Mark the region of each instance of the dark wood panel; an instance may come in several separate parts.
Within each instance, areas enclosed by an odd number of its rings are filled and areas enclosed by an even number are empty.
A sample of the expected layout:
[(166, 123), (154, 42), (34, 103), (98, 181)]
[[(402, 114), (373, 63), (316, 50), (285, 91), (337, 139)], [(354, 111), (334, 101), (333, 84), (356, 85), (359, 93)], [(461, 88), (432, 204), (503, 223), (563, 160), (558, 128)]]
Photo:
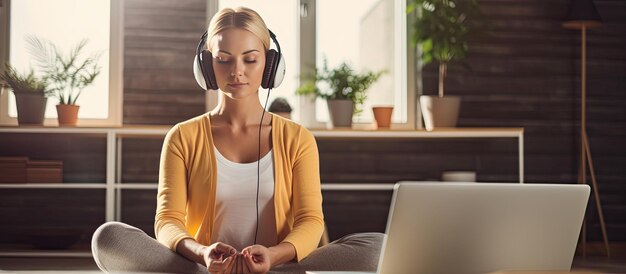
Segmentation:
[(55, 247), (69, 247), (79, 245), (88, 246), (91, 241), (91, 236), (100, 224), (104, 223), (105, 217), (104, 202), (105, 194), (103, 189), (90, 190), (66, 189), (1, 189), (0, 195), (0, 250), (11, 250), (15, 248), (32, 248), (45, 249)]
[(0, 156), (13, 157), (27, 157), (34, 160), (59, 160), (63, 162), (63, 181), (67, 183), (105, 183), (106, 155), (106, 135), (101, 135), (97, 136), (65, 134), (26, 134), (4, 133), (0, 135)]
[(362, 232), (384, 232), (391, 200), (391, 191), (378, 192), (358, 191), (323, 191), (323, 198), (324, 217), (328, 230), (330, 239), (333, 240), (348, 234)]
[[(195, 11), (191, 11), (186, 13), (173, 15), (165, 13), (151, 14), (130, 14), (136, 16), (125, 16), (125, 26), (131, 28), (149, 29), (168, 30), (172, 31), (187, 30), (189, 25), (202, 25), (206, 24), (206, 20), (204, 14)], [(165, 15), (168, 20), (163, 20)]]
[(154, 224), (156, 208), (156, 202), (157, 190), (123, 190), (122, 195), (122, 221), (141, 229), (149, 235), (154, 237)]
[(156, 122), (163, 121), (169, 121), (169, 123), (162, 122), (161, 124), (174, 124), (180, 122), (176, 120), (176, 117), (171, 116), (186, 116), (193, 117), (197, 115), (198, 109), (203, 109), (204, 106), (200, 104), (191, 105), (187, 108), (182, 108), (176, 105), (164, 103), (159, 104), (155, 103), (150, 105), (146, 105), (139, 102), (127, 104), (135, 107), (132, 109), (124, 110), (124, 114), (130, 116), (135, 115), (137, 116), (127, 119), (130, 121), (152, 121)]
[(207, 24), (206, 13), (206, 2), (198, 0), (178, 1), (161, 1), (130, 0), (125, 2), (125, 15), (124, 28), (125, 32), (124, 75), (124, 100), (123, 123), (128, 124), (174, 124), (198, 115), (204, 112), (204, 94), (195, 82), (191, 66), (197, 42)]
[(140, 69), (136, 69), (126, 72), (124, 77), (129, 93), (133, 93), (134, 90), (161, 90), (168, 91), (172, 94), (183, 94), (198, 99), (204, 98), (204, 94), (193, 77), (193, 72), (190, 61), (189, 68), (177, 70), (177, 69), (162, 68)]
[(160, 0), (134, 0), (130, 1), (125, 1), (125, 10), (130, 11), (144, 11), (154, 9), (162, 12), (170, 10), (173, 11), (197, 10), (200, 8), (206, 9), (206, 0), (186, 0), (182, 1)]
[[(145, 29), (128, 29), (125, 33), (125, 39), (124, 43), (125, 49), (133, 50), (140, 49), (164, 49), (181, 52), (188, 50), (189, 44), (195, 44), (196, 46), (199, 39), (203, 32), (203, 28), (199, 27), (198, 29), (180, 30)], [(190, 49), (195, 52), (195, 46)]]
[(139, 183), (143, 182), (150, 183), (158, 183), (158, 174), (160, 155), (163, 139), (145, 140), (147, 139), (124, 139), (122, 149), (122, 182), (133, 183)]
[[(125, 47), (125, 52), (129, 58), (125, 62), (126, 66), (125, 69), (144, 69), (163, 68), (167, 68), (189, 72), (192, 71), (190, 67), (190, 62), (181, 61), (186, 59), (193, 60), (195, 52), (190, 48), (194, 42), (186, 43), (184, 47), (178, 46), (179, 51), (175, 52), (171, 49), (146, 49), (145, 47), (131, 48), (128, 46)], [(133, 88), (130, 86), (126, 88)]]

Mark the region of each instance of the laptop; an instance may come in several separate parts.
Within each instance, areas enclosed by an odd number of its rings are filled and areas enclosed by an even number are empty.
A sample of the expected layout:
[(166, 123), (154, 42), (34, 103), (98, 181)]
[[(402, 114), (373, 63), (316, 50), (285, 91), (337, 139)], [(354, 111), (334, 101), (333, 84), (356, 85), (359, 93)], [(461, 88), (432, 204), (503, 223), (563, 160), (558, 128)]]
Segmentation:
[[(500, 271), (566, 271), (570, 270), (590, 192), (589, 186), (580, 184), (526, 184), (504, 183), (454, 183), (401, 181), (395, 186), (377, 273), (384, 274), (425, 273), (486, 273)], [(324, 271), (308, 271), (312, 274), (359, 274), (368, 272)]]

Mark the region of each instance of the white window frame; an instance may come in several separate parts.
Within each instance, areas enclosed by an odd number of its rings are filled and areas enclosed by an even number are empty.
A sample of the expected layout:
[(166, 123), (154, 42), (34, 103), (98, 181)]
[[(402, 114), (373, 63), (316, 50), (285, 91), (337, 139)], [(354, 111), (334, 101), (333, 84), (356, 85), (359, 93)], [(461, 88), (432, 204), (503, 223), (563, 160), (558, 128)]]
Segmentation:
[[(109, 93), (108, 118), (104, 119), (95, 119), (79, 118), (78, 122), (78, 126), (91, 126), (102, 127), (121, 126), (123, 121), (123, 69), (124, 21), (124, 5), (123, 0), (111, 0), (110, 5), (110, 26), (109, 77)], [(4, 41), (0, 46), (0, 64), (5, 64), (9, 59), (10, 31), (10, 8), (11, 0), (0, 0), (0, 41)], [(0, 96), (0, 125), (17, 125), (17, 118), (10, 117), (8, 113), (9, 96), (8, 91)], [(47, 118), (43, 120), (45, 126), (58, 126), (58, 120), (55, 118)], [(1, 66), (0, 72), (4, 71), (4, 65)]]
[[(395, 60), (406, 60), (406, 66), (400, 62), (396, 62), (396, 69), (399, 73), (395, 74), (395, 81), (401, 89), (406, 91), (407, 99), (406, 105), (407, 109), (407, 118), (405, 123), (393, 123), (391, 129), (422, 129), (421, 114), (418, 110), (418, 89), (421, 85), (421, 77), (415, 73), (419, 73), (419, 69), (416, 69), (415, 54), (408, 43), (408, 22), (406, 14), (406, 1), (402, 0), (394, 0), (394, 9), (396, 13), (394, 17), (395, 21), (394, 37), (396, 44), (402, 47), (398, 50), (394, 51)], [(313, 46), (301, 45), (300, 48), (301, 54), (300, 67), (300, 71), (304, 72), (311, 69), (302, 64), (316, 64), (315, 56), (316, 4), (316, 0), (300, 0), (301, 11), (306, 10), (307, 17), (303, 17), (302, 12), (300, 17), (301, 43), (303, 40), (302, 33), (313, 34), (306, 38), (307, 43), (312, 43)], [(313, 117), (303, 117), (306, 113), (301, 113), (301, 120), (304, 120), (307, 127), (314, 128), (325, 128), (327, 123), (316, 121), (316, 112), (315, 101), (308, 100), (301, 98), (299, 106), (300, 109), (313, 109), (307, 113)], [(354, 122), (352, 128), (367, 128), (372, 123), (358, 123)], [(306, 51), (311, 49), (315, 52), (306, 55)]]

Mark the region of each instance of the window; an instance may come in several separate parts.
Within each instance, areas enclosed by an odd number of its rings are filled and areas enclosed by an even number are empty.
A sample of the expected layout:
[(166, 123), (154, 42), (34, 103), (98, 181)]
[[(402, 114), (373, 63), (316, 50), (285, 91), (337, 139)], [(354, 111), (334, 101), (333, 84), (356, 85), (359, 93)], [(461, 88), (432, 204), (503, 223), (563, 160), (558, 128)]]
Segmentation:
[[(369, 123), (373, 122), (372, 106), (383, 105), (394, 105), (393, 123), (407, 123), (406, 60), (406, 48), (403, 34), (405, 29), (401, 24), (406, 24), (404, 8), (398, 5), (397, 0), (317, 0), (316, 11), (317, 16), (316, 63), (318, 68), (322, 67), (325, 58), (330, 69), (344, 62), (348, 62), (357, 72), (386, 70), (386, 73), (368, 89), (368, 98), (362, 107), (363, 113), (354, 117), (356, 123)], [(329, 120), (326, 101), (318, 99), (316, 103), (316, 116), (318, 121), (325, 121)]]
[[(8, 42), (0, 46), (7, 48), (2, 59), (6, 60), (20, 71), (26, 71), (32, 68), (37, 69), (28, 51), (29, 47), (25, 37), (31, 35), (51, 41), (65, 54), (82, 40), (87, 38), (88, 42), (84, 49), (83, 56), (87, 56), (95, 52), (101, 53), (98, 63), (101, 68), (101, 72), (96, 79), (93, 84), (84, 89), (77, 103), (81, 108), (79, 112), (79, 125), (121, 125), (122, 62), (121, 21), (122, 16), (120, 0), (93, 0), (89, 1), (73, 0), (57, 0), (53, 1), (37, 0), (16, 0), (4, 3), (2, 14), (9, 14), (4, 37), (8, 37)], [(12, 92), (2, 96), (0, 118), (1, 124), (16, 124), (16, 117), (15, 98)], [(53, 126), (56, 122), (56, 105), (59, 101), (54, 97), (49, 97), (46, 109), (46, 119), (45, 124)]]
[[(395, 128), (416, 128), (416, 95), (411, 58), (413, 53), (407, 50), (406, 4), (404, 0), (283, 0), (271, 1), (245, 0), (222, 0), (210, 10), (209, 17), (223, 7), (245, 6), (253, 9), (261, 15), (270, 29), (275, 32), (281, 45), (287, 66), (285, 79), (281, 86), (271, 92), (269, 103), (278, 96), (285, 97), (294, 108), (293, 119), (311, 127), (321, 127), (329, 119), (326, 102), (320, 99), (312, 103), (295, 95), (295, 91), (300, 84), (300, 75), (316, 66), (321, 68), (325, 57), (331, 68), (344, 61), (349, 63), (358, 71), (369, 70), (373, 71), (386, 70), (386, 74), (368, 90), (368, 99), (363, 107), (364, 112), (353, 120), (358, 123), (369, 123), (373, 122), (372, 106), (381, 105), (394, 105), (393, 123)], [(265, 92), (260, 92), (261, 103), (265, 102)]]

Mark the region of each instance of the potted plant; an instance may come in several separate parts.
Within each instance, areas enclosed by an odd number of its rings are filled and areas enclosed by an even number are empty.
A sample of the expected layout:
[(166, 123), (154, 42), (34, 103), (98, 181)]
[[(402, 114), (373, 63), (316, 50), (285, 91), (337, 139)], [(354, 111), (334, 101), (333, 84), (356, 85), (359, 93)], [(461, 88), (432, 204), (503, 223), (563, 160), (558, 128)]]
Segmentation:
[[(328, 107), (331, 121), (333, 127), (352, 127), (352, 115), (362, 112), (361, 106), (367, 97), (367, 90), (384, 72), (373, 72), (357, 73), (345, 62), (330, 70), (325, 59), (322, 71), (317, 71), (313, 81), (306, 82), (296, 90), (296, 94), (301, 95), (313, 95), (327, 100)], [(328, 87), (323, 91), (317, 87), (316, 82), (321, 82)]]
[(291, 115), (292, 109), (290, 105), (286, 99), (282, 97), (277, 97), (270, 105), (268, 109), (268, 111), (289, 119), (291, 119)]
[(83, 40), (76, 45), (68, 54), (64, 54), (56, 45), (49, 41), (30, 36), (27, 39), (31, 47), (31, 52), (44, 74), (44, 79), (48, 81), (59, 102), (57, 106), (58, 121), (60, 126), (76, 126), (78, 117), (79, 106), (76, 103), (84, 88), (92, 84), (95, 79), (100, 72), (100, 68), (97, 63), (100, 54), (92, 54), (91, 56), (83, 58), (82, 52), (88, 40)]
[(421, 45), (421, 60), (423, 65), (430, 63), (434, 58), (438, 63), (439, 76), (438, 87), (438, 96), (420, 96), (420, 104), (427, 130), (431, 130), (435, 127), (452, 127), (456, 126), (460, 105), (460, 96), (444, 96), (444, 87), (448, 66), (451, 62), (463, 59), (468, 51), (468, 37), (483, 23), (479, 20), (480, 12), (477, 0), (411, 0), (407, 7), (408, 14), (418, 10), (418, 16), (413, 25), (413, 33), (412, 40), (415, 45)]
[(20, 74), (15, 68), (9, 64), (6, 64), (4, 73), (0, 74), (0, 78), (13, 92), (16, 99), (16, 106), (18, 115), (17, 119), (19, 125), (43, 125), (46, 105), (48, 96), (54, 95), (52, 91), (48, 89), (47, 82), (42, 79), (38, 79), (34, 74), (32, 68), (29, 73)]

